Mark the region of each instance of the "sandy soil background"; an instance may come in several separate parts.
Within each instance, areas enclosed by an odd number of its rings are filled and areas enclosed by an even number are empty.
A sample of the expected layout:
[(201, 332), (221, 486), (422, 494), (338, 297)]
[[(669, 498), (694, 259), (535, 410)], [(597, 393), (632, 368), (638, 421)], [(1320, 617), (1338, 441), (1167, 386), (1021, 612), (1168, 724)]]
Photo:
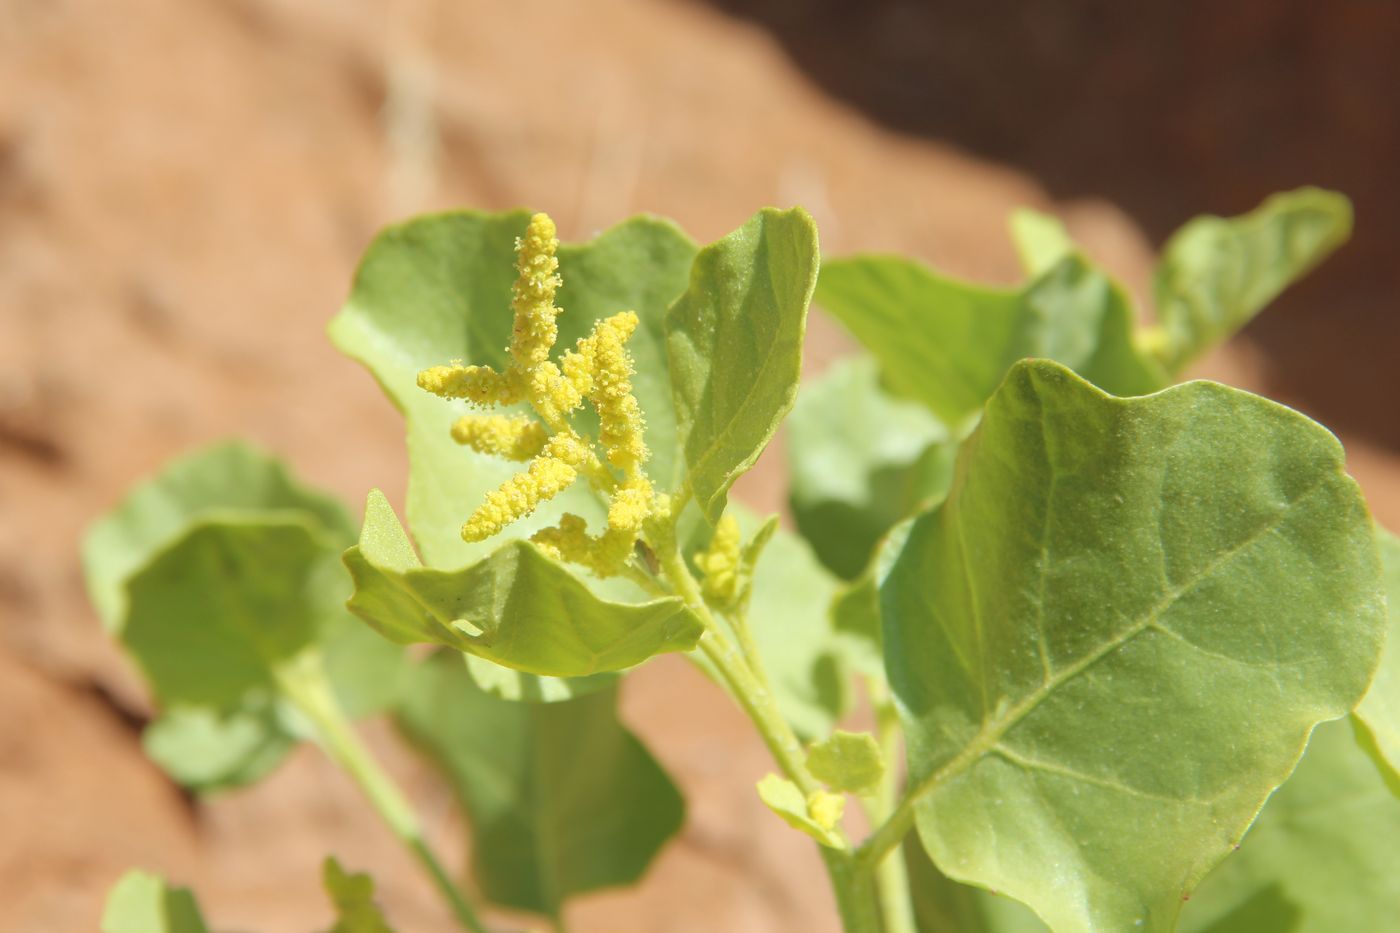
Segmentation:
[[(1398, 394), (1400, 205), (1391, 175), (1400, 153), (1395, 5), (1238, 2), (1147, 5), (1130, 21), (1115, 4), (1073, 3), (1053, 19), (1008, 2), (918, 3), (608, 1), (503, 3), (418, 0), (0, 0), (0, 930), (94, 930), (105, 888), (131, 865), (159, 869), (196, 888), (219, 929), (306, 931), (329, 921), (316, 876), (325, 852), (378, 875), (383, 900), (405, 931), (439, 929), (444, 916), (390, 837), (361, 812), (356, 791), (313, 750), (304, 750), (263, 785), (207, 803), (191, 802), (142, 757), (137, 736), (150, 706), (85, 602), (76, 554), (83, 528), (135, 480), (186, 448), (227, 435), (245, 435), (288, 458), (302, 475), (356, 503), (371, 485), (400, 491), (405, 473), (400, 421), (366, 374), (334, 352), (323, 336), (361, 250), (381, 224), (424, 208), (527, 206), (551, 211), (567, 239), (582, 238), (638, 210), (671, 215), (703, 242), (729, 231), (761, 204), (804, 204), (818, 219), (825, 252), (901, 250), (959, 274), (999, 282), (1017, 278), (1004, 217), (1022, 203), (1057, 210), (1084, 245), (1142, 295), (1153, 243), (1194, 213), (1246, 210), (1272, 190), (1315, 182), (1345, 189), (1358, 200), (1357, 242), (1200, 372), (1280, 397), (1338, 428), (1380, 520), (1400, 526)], [(587, 897), (569, 911), (577, 930), (834, 930), (816, 855), (758, 804), (751, 787), (768, 763), (742, 718), (685, 663), (665, 658), (629, 679), (622, 713), (687, 790), (691, 819), (639, 889)], [(459, 838), (446, 795), (373, 724), (372, 737), (416, 794), (450, 852)], [(744, 497), (764, 509), (782, 508), (782, 463), (775, 450), (744, 483)], [(808, 361), (815, 368), (849, 346), (834, 326), (816, 321)]]

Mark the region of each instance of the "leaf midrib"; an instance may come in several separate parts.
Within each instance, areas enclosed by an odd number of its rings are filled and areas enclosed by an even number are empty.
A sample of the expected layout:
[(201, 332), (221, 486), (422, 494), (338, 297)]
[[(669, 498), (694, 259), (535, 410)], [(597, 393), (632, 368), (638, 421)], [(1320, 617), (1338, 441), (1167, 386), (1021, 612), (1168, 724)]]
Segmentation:
[(915, 803), (996, 750), (1002, 738), (1057, 690), (1143, 633), (1156, 628), (1162, 614), (1193, 589), (1207, 580), (1225, 564), (1282, 526), (1298, 505), (1326, 487), (1335, 475), (1325, 474), (1296, 497), (1267, 522), (1239, 543), (1223, 552), (1186, 582), (1171, 591), (1134, 623), (1104, 642), (1101, 646), (1051, 676), (998, 719), (986, 722), (958, 754), (913, 787), (908, 794), (911, 803)]

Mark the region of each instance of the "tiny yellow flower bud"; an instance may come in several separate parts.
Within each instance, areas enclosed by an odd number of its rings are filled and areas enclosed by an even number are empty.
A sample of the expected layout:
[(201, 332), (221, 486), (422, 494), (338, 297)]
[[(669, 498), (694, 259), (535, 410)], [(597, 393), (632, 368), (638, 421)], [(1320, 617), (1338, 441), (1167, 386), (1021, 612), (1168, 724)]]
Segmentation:
[(834, 830), (844, 815), (845, 799), (842, 795), (819, 789), (812, 792), (807, 798), (808, 813), (815, 822), (825, 830)]
[(454, 399), (466, 399), (476, 404), (485, 406), (514, 404), (522, 397), (513, 380), (487, 366), (466, 366), (454, 364), (447, 366), (437, 366), (421, 371), (416, 379), (419, 387), (443, 398)]
[(498, 456), (515, 461), (527, 461), (538, 455), (546, 443), (547, 433), (543, 424), (524, 415), (509, 416), (499, 415), (481, 416), (468, 414), (455, 422), (450, 431), (456, 441), (481, 453)]
[(651, 513), (653, 505), (653, 493), (651, 483), (644, 477), (639, 477), (629, 481), (617, 489), (610, 504), (608, 518), (608, 527), (613, 530), (630, 533), (635, 537), (642, 527), (645, 520)]
[(727, 514), (721, 517), (708, 548), (695, 556), (694, 561), (703, 574), (702, 591), (707, 599), (720, 606), (731, 606), (738, 596), (741, 556), (740, 552), (741, 534), (737, 520)]

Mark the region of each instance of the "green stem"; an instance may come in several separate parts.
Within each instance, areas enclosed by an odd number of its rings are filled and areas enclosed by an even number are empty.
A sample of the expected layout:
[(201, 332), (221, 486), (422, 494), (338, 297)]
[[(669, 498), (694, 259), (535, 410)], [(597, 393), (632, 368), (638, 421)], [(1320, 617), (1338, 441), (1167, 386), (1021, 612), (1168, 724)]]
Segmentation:
[(277, 676), (280, 690), (314, 726), (319, 743), (327, 754), (351, 776), (388, 826), (426, 871), (451, 908), (461, 926), (472, 933), (487, 933), (476, 912), (428, 846), (416, 815), (403, 793), (362, 742), (347, 719), (326, 680), (317, 657), (307, 654), (279, 670)]
[[(885, 770), (875, 797), (866, 809), (872, 826), (882, 825), (896, 809), (900, 774), (897, 764), (900, 750), (900, 734), (897, 714), (890, 700), (888, 688), (881, 680), (867, 678), (867, 690), (876, 718), (876, 731), (885, 765)], [(916, 933), (917, 927), (913, 911), (907, 867), (901, 851), (897, 848), (879, 861), (875, 868), (875, 879), (886, 933)]]
[[(706, 603), (675, 542), (671, 539), (663, 542), (658, 556), (666, 579), (705, 625), (706, 630), (698, 646), (719, 674), (725, 685), (752, 721), (780, 769), (806, 796), (822, 787), (806, 768), (804, 751), (795, 733), (779, 711), (756, 652), (747, 664), (740, 651), (719, 626)], [(876, 894), (869, 872), (859, 871), (849, 851), (820, 846), (820, 851), (830, 877), (844, 929), (849, 933), (882, 933)]]

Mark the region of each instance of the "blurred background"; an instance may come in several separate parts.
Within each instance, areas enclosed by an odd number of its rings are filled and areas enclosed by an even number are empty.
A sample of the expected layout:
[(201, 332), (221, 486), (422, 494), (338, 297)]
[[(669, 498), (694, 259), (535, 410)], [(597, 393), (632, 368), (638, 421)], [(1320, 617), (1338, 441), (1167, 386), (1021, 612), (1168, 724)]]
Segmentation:
[[(1019, 204), (1056, 211), (1087, 250), (1143, 300), (1154, 248), (1191, 215), (1247, 211), (1273, 191), (1311, 183), (1345, 191), (1357, 204), (1356, 238), (1197, 372), (1280, 398), (1336, 429), (1381, 521), (1400, 526), (1400, 260), (1400, 102), (1400, 5), (1386, 0), (1239, 0), (1033, 4), (1002, 0), (609, 0), (500, 3), (407, 0), (0, 0), (0, 930), (94, 930), (105, 889), (129, 866), (154, 868), (195, 887), (218, 928), (305, 931), (330, 920), (317, 878), (324, 853), (379, 876), (382, 900), (406, 932), (439, 927), (433, 895), (338, 772), (307, 748), (262, 785), (203, 804), (188, 799), (141, 756), (138, 735), (150, 707), (84, 599), (76, 549), (85, 526), (135, 481), (178, 452), (225, 435), (244, 435), (288, 458), (303, 476), (357, 504), (371, 485), (401, 492), (405, 476), (400, 420), (368, 376), (331, 349), (322, 331), (347, 291), (356, 259), (380, 225), (426, 209), (527, 207), (551, 211), (566, 239), (581, 239), (637, 211), (670, 215), (703, 243), (739, 225), (761, 204), (804, 204), (819, 221), (825, 254), (898, 250), (961, 276), (1011, 283), (1019, 277), (1004, 221)], [(741, 716), (674, 656), (650, 664), (629, 681), (622, 712), (688, 793), (690, 821), (638, 890), (590, 896), (569, 912), (579, 930), (832, 930), (835, 920), (812, 848), (762, 809), (751, 788), (768, 763)], [(450, 849), (458, 837), (446, 794), (404, 758), (393, 760)], [(745, 482), (742, 494), (761, 509), (782, 509), (782, 453), (774, 449)], [(811, 369), (850, 348), (834, 325), (813, 323)], [(393, 739), (380, 727), (371, 738), (392, 756)]]

